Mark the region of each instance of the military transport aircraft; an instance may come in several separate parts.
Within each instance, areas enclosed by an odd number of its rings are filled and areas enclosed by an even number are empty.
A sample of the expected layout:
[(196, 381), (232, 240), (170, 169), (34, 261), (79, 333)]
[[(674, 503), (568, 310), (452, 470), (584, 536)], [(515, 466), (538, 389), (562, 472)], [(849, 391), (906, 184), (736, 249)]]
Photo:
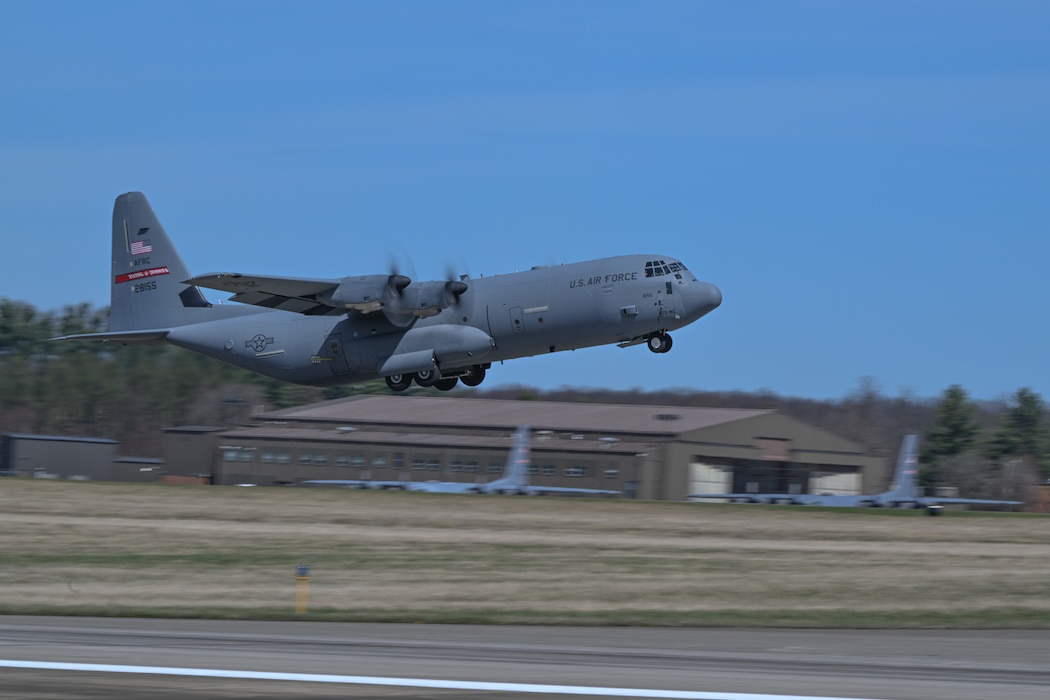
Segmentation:
[(931, 514), (936, 514), (940, 506), (952, 504), (1010, 506), (1023, 505), (1021, 501), (931, 497), (917, 496), (917, 435), (908, 435), (904, 437), (892, 484), (889, 490), (881, 493), (868, 495), (827, 495), (772, 493), (749, 493), (691, 494), (689, 498), (724, 499), (734, 502), (845, 507), (925, 508)]
[(567, 487), (534, 486), (529, 483), (528, 472), (531, 461), (529, 442), (529, 427), (523, 426), (516, 430), (513, 444), (500, 479), (486, 483), (428, 481), (401, 481), (353, 480), (305, 480), (300, 484), (314, 486), (341, 486), (351, 488), (388, 490), (393, 489), (437, 493), (466, 494), (540, 495), (549, 494), (600, 495), (620, 496), (620, 491)]
[[(281, 380), (309, 385), (333, 385), (383, 377), (393, 391), (403, 391), (414, 383), (449, 391), (460, 381), (469, 386), (480, 385), (493, 362), (614, 343), (621, 347), (643, 344), (657, 354), (671, 349), (671, 332), (695, 321), (721, 305), (721, 292), (715, 285), (698, 280), (680, 261), (661, 255), (627, 255), (479, 278), (415, 282), (402, 274), (376, 274), (327, 279), (280, 277), (234, 273), (191, 276), (142, 192), (118, 195), (113, 211), (110, 332), (59, 337), (125, 344), (166, 342)], [(201, 287), (232, 293), (232, 300), (243, 304), (212, 305), (204, 298)]]

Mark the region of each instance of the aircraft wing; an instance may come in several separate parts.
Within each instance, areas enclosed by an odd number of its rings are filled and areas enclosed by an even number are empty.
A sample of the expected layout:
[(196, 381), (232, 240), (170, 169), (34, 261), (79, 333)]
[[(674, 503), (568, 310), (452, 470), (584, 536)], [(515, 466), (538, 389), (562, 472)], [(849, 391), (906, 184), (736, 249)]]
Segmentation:
[(480, 485), (467, 482), (413, 481), (391, 481), (344, 479), (314, 479), (301, 481), (299, 485), (316, 486), (341, 486), (347, 488), (379, 490), (402, 490), (418, 492), (464, 494), (481, 492)]
[(569, 487), (552, 487), (527, 485), (521, 489), (530, 495), (559, 494), (599, 495), (622, 496), (620, 491), (611, 490), (593, 489)]
[(799, 494), (774, 493), (725, 493), (723, 494), (690, 494), (688, 498), (715, 499), (719, 499), (728, 500), (733, 502), (754, 503), (765, 503), (769, 504), (776, 503), (801, 504), (798, 500)]
[(407, 489), (409, 482), (391, 481), (357, 480), (321, 479), (299, 481), (299, 485), (316, 486), (340, 486), (350, 488), (384, 490), (391, 489)]
[(323, 302), (321, 298), (332, 293), (341, 284), (339, 279), (318, 279), (278, 277), (230, 273), (211, 273), (191, 278), (183, 283), (234, 294), (230, 299), (236, 302), (308, 315), (343, 315), (347, 310)]
[(426, 481), (422, 482), (409, 482), (408, 490), (413, 491), (431, 493), (460, 494), (481, 493), (481, 486), (470, 482), (455, 482)]

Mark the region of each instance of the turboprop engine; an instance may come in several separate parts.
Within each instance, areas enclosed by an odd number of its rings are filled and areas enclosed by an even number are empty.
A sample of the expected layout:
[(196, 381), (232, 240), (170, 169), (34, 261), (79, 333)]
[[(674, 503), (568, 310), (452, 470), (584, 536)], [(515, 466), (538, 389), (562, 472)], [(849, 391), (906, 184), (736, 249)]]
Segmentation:
[(391, 300), (400, 296), (403, 290), (411, 284), (411, 279), (402, 275), (392, 274), (390, 275), (371, 275), (342, 278), (337, 286), (332, 292), (327, 302), (334, 306), (370, 313), (384, 308)]
[(399, 274), (373, 275), (342, 278), (325, 303), (341, 308), (367, 313), (381, 311), (392, 324), (399, 327), (407, 327), (416, 319), (437, 315), (443, 309), (454, 305), (462, 294), (467, 291), (468, 285), (462, 281), (428, 281), (413, 284), (410, 278)]

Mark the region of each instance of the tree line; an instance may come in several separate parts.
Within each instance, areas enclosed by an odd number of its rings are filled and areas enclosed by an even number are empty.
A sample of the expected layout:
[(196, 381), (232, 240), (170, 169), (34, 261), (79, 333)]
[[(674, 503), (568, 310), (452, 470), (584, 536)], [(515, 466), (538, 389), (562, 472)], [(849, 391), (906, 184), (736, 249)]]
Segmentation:
[(51, 342), (57, 336), (105, 331), (108, 325), (108, 309), (95, 309), (86, 304), (65, 307), (58, 311), (43, 312), (26, 303), (0, 297), (0, 433), (56, 434), (113, 438), (121, 442), (124, 455), (160, 456), (162, 430), (175, 425), (222, 425), (246, 421), (257, 407), (282, 408), (344, 395), (347, 389), (340, 387), (330, 391), (281, 383), (168, 345), (120, 345), (96, 342)]
[[(326, 388), (301, 387), (274, 380), (167, 345), (116, 346), (106, 343), (50, 341), (56, 336), (105, 331), (109, 311), (81, 304), (43, 312), (24, 302), (0, 297), (0, 433), (56, 434), (116, 438), (124, 455), (160, 456), (162, 430), (175, 425), (230, 425), (248, 421), (253, 413), (357, 394), (389, 393), (383, 380)], [(525, 387), (455, 390), (458, 396), (506, 399), (771, 409), (859, 443), (868, 454), (893, 458), (904, 434), (919, 433), (921, 440), (921, 480), (926, 487), (952, 486), (968, 497), (1029, 498), (1031, 486), (1050, 479), (1050, 439), (1047, 427), (1047, 406), (1039, 395), (1027, 388), (1018, 389), (1008, 401), (975, 401), (960, 384), (947, 387), (937, 399), (884, 395), (870, 379), (861, 379), (857, 388), (838, 401), (778, 396), (771, 392), (714, 392), (690, 389), (660, 391), (563, 389), (546, 391)]]

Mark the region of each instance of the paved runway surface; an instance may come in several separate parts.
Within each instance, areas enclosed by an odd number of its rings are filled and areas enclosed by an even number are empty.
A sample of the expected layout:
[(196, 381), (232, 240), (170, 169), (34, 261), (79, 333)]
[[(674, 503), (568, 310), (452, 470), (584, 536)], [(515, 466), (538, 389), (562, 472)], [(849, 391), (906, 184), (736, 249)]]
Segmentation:
[[(0, 660), (97, 664), (404, 679), (405, 685), (223, 678), (0, 667), (0, 698), (323, 698), (464, 698), (479, 700), (574, 697), (573, 688), (609, 688), (609, 692), (590, 697), (647, 697), (627, 690), (642, 690), (657, 698), (662, 691), (688, 691), (733, 699), (733, 694), (902, 700), (951, 699), (1045, 700), (1050, 694), (1050, 631), (849, 631), (516, 627), (28, 617), (0, 616)], [(513, 689), (428, 688), (411, 685), (420, 679), (521, 684)], [(536, 686), (561, 686), (525, 693), (519, 690)]]

